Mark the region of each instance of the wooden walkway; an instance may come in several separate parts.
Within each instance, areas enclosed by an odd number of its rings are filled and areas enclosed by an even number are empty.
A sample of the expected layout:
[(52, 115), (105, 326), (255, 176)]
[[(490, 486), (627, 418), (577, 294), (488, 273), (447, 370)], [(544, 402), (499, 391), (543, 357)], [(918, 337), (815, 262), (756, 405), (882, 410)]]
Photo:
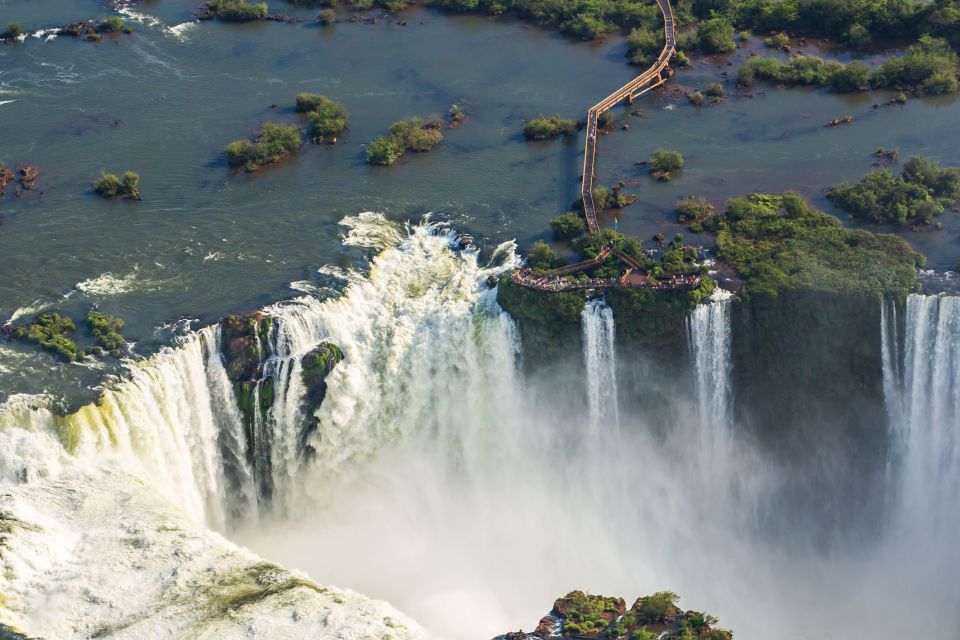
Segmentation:
[(599, 233), (601, 229), (597, 220), (595, 204), (592, 194), (594, 182), (597, 148), (597, 127), (599, 116), (626, 99), (631, 102), (637, 97), (667, 81), (668, 64), (675, 51), (675, 30), (673, 13), (669, 0), (656, 0), (664, 18), (665, 45), (655, 63), (640, 75), (590, 108), (587, 114), (587, 132), (585, 144), (583, 175), (581, 192), (586, 221), (590, 232)]

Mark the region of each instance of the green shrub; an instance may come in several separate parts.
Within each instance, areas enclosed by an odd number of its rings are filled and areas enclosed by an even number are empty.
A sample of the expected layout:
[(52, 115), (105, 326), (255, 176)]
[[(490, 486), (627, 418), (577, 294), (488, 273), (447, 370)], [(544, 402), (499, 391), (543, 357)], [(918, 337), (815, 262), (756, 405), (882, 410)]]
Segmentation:
[(570, 135), (577, 131), (577, 123), (575, 120), (563, 119), (558, 115), (547, 117), (542, 115), (527, 121), (524, 126), (523, 131), (525, 138), (529, 140), (542, 140), (554, 138), (563, 135)]
[(638, 28), (630, 32), (627, 38), (627, 56), (632, 64), (640, 65), (646, 67), (656, 61), (664, 45), (663, 31), (658, 29)]
[(915, 157), (906, 162), (901, 176), (895, 178), (889, 169), (883, 168), (872, 170), (858, 183), (836, 185), (829, 195), (840, 207), (855, 217), (879, 224), (912, 224), (931, 225), (935, 217), (944, 213), (944, 203), (954, 203), (960, 196), (960, 168), (941, 169), (937, 163), (922, 157)]
[(858, 61), (853, 61), (836, 69), (833, 73), (830, 82), (834, 89), (840, 92), (855, 92), (868, 90), (870, 86), (870, 67)]
[(402, 150), (398, 149), (395, 144), (385, 137), (378, 137), (368, 144), (366, 150), (366, 160), (367, 164), (388, 166), (393, 164), (402, 154)]
[(582, 217), (573, 213), (567, 213), (556, 217), (550, 221), (550, 225), (557, 237), (565, 239), (572, 239), (581, 236), (587, 231), (586, 223)]
[(734, 28), (729, 22), (722, 18), (713, 18), (702, 23), (698, 30), (698, 42), (700, 49), (707, 53), (724, 53), (733, 51), (737, 48), (734, 39)]
[(20, 23), (12, 22), (7, 25), (7, 30), (6, 35), (10, 38), (18, 38), (23, 35), (25, 31), (23, 27)]
[(109, 16), (100, 22), (98, 26), (98, 31), (106, 33), (116, 33), (122, 31), (124, 28), (124, 20), (118, 16)]
[(708, 85), (705, 91), (706, 95), (715, 98), (722, 98), (725, 94), (724, 88), (722, 84), (718, 82)]
[(301, 93), (296, 98), (296, 112), (307, 114), (311, 127), (310, 136), (315, 139), (340, 135), (349, 128), (348, 112), (342, 105), (324, 96), (310, 93)]
[(316, 22), (323, 25), (333, 25), (336, 21), (336, 14), (334, 10), (330, 8), (326, 8), (319, 12), (316, 18)]
[(956, 90), (957, 62), (957, 55), (950, 47), (946, 40), (924, 36), (909, 48), (907, 55), (894, 57), (882, 64), (874, 73), (870, 83), (875, 87), (903, 88), (907, 87), (922, 86), (926, 89), (928, 81), (931, 91)]
[(107, 198), (121, 197), (128, 199), (138, 199), (141, 197), (138, 188), (140, 177), (136, 172), (126, 171), (119, 177), (114, 174), (104, 174), (92, 183), (92, 187), (97, 194)]
[(236, 22), (247, 22), (262, 19), (267, 16), (269, 9), (267, 3), (263, 2), (255, 4), (248, 4), (243, 0), (210, 0), (207, 4), (207, 8), (212, 14), (225, 21)]
[(386, 135), (377, 138), (369, 143), (367, 147), (366, 158), (367, 163), (375, 165), (390, 165), (407, 151), (426, 152), (442, 140), (442, 120), (439, 116), (433, 115), (425, 123), (420, 117), (410, 117), (395, 123), (391, 126)]
[(676, 150), (662, 149), (657, 149), (648, 162), (651, 171), (668, 173), (682, 169), (684, 165), (684, 160), (682, 155)]
[(75, 342), (70, 336), (76, 328), (71, 318), (54, 313), (42, 314), (25, 328), (20, 328), (17, 333), (19, 337), (38, 344), (45, 349), (57, 353), (70, 362), (77, 360), (80, 356)]
[(682, 67), (686, 67), (690, 65), (690, 61), (686, 54), (682, 51), (674, 51), (674, 58), (677, 64)]
[(859, 23), (854, 23), (847, 31), (845, 37), (848, 42), (855, 47), (866, 47), (872, 40), (872, 36), (869, 30)]
[(773, 35), (765, 39), (764, 42), (767, 47), (779, 49), (784, 49), (788, 47), (790, 42), (789, 37), (786, 33), (781, 32)]
[(698, 90), (694, 90), (686, 94), (687, 99), (695, 106), (702, 106), (706, 103), (706, 99), (703, 93)]
[(923, 257), (913, 251), (906, 242), (897, 236), (871, 233), (867, 231), (846, 229), (837, 218), (806, 206), (790, 205), (796, 214), (784, 214), (784, 196), (753, 194), (747, 198), (735, 198), (728, 201), (723, 224), (717, 234), (715, 251), (718, 258), (727, 262), (746, 278), (745, 295), (776, 296), (781, 290), (801, 288), (855, 295), (902, 298), (916, 286), (916, 264), (922, 264)]
[(541, 271), (545, 271), (553, 268), (557, 263), (557, 256), (553, 249), (542, 240), (538, 240), (534, 244), (527, 256), (527, 264), (533, 269)]
[(124, 340), (121, 334), (124, 327), (123, 320), (107, 314), (95, 311), (90, 311), (87, 316), (87, 321), (91, 328), (94, 337), (101, 348), (109, 352), (115, 357), (119, 357), (124, 344)]
[(287, 125), (271, 123), (265, 123), (254, 141), (242, 140), (231, 142), (225, 149), (229, 165), (236, 168), (241, 167), (249, 171), (253, 171), (265, 164), (278, 162), (300, 148), (302, 142), (300, 129), (294, 125)]
[(696, 198), (691, 196), (678, 202), (676, 207), (677, 219), (680, 224), (691, 222), (701, 223), (712, 216), (715, 208), (703, 198)]

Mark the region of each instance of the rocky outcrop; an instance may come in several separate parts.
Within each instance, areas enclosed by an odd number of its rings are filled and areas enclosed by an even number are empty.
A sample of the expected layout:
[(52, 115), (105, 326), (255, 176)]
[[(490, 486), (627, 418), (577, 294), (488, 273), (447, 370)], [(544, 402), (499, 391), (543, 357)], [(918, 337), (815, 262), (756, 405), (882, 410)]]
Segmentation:
[(300, 449), (306, 456), (311, 456), (316, 452), (309, 444), (310, 436), (318, 429), (318, 421), (314, 415), (325, 399), (327, 392), (327, 384), (326, 379), (333, 369), (343, 358), (343, 353), (337, 345), (323, 341), (301, 359), (301, 374), (303, 383), (306, 390), (306, 404), (305, 408), (306, 422), (300, 433)]
[(272, 321), (271, 317), (259, 311), (250, 313), (227, 316), (220, 321), (221, 329), (221, 347), (228, 376), (233, 383), (256, 380), (262, 377), (264, 361), (269, 352), (269, 337)]
[(556, 600), (550, 613), (540, 620), (534, 631), (528, 633), (521, 630), (498, 636), (496, 640), (555, 640), (559, 638), (610, 640), (677, 640), (682, 639), (699, 640), (733, 640), (731, 631), (715, 628), (717, 619), (705, 613), (694, 611), (683, 611), (677, 606), (678, 596), (670, 592), (660, 592), (637, 599), (629, 611), (622, 598), (589, 595), (581, 591), (574, 591)]

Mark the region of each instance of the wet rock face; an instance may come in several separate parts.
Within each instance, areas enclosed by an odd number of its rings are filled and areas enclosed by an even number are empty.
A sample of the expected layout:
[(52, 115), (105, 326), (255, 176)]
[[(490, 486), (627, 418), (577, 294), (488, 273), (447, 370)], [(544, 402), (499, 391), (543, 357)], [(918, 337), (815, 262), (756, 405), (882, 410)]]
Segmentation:
[(235, 383), (261, 379), (263, 372), (263, 363), (269, 353), (269, 336), (272, 319), (261, 311), (243, 314), (227, 316), (221, 320), (221, 345), (228, 377)]
[(337, 345), (325, 342), (318, 345), (301, 359), (301, 374), (306, 393), (306, 405), (305, 410), (306, 422), (300, 433), (299, 443), (301, 452), (308, 457), (315, 455), (315, 450), (310, 444), (310, 438), (317, 430), (319, 426), (318, 421), (314, 414), (324, 401), (328, 387), (326, 379), (335, 366), (343, 359), (343, 353)]
[(677, 605), (679, 598), (671, 592), (660, 592), (637, 599), (629, 610), (622, 598), (589, 595), (581, 591), (574, 591), (556, 600), (550, 614), (542, 618), (533, 632), (516, 631), (500, 636), (495, 640), (554, 640), (558, 638), (612, 640), (732, 640), (732, 632), (711, 626), (717, 623), (717, 619), (705, 613), (693, 611), (682, 611)]
[(324, 342), (320, 344), (301, 359), (303, 383), (307, 391), (308, 400), (310, 405), (317, 406), (323, 401), (327, 390), (326, 378), (333, 369), (335, 365), (343, 359), (343, 354), (339, 347), (331, 343)]

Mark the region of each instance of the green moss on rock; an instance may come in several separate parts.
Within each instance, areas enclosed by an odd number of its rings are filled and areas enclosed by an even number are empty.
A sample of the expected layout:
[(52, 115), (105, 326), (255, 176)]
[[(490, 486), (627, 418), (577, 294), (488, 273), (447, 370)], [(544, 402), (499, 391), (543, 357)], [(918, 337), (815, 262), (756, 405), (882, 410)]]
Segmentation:
[(547, 292), (530, 289), (511, 283), (507, 277), (499, 282), (497, 299), (500, 306), (508, 312), (518, 324), (525, 355), (524, 362), (527, 367), (533, 367), (544, 362), (554, 361), (573, 350), (578, 351), (581, 328), (581, 316), (586, 299), (585, 293), (577, 292)]

